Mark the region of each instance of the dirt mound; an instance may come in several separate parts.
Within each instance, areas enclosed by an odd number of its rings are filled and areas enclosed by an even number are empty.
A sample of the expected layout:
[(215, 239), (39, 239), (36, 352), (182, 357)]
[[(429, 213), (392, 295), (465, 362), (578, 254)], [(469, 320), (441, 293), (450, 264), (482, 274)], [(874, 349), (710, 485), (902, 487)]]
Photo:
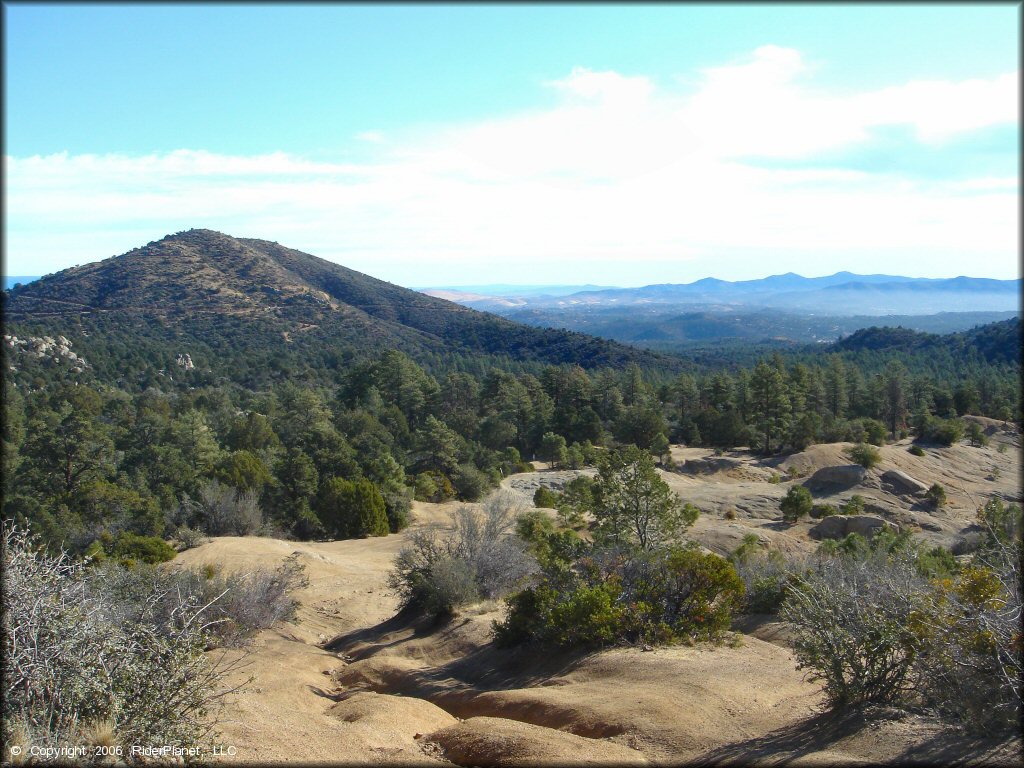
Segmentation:
[(445, 758), (459, 765), (474, 766), (537, 766), (586, 765), (593, 766), (642, 765), (648, 762), (634, 749), (610, 741), (589, 739), (544, 727), (492, 717), (475, 717), (431, 734), (424, 741), (439, 745)]
[(686, 760), (739, 735), (753, 736), (807, 715), (820, 701), (820, 688), (804, 679), (788, 649), (750, 637), (735, 646), (662, 647), (649, 653), (636, 649), (615, 649), (584, 656), (552, 652), (532, 655), (529, 649), (498, 650), (478, 634), (490, 613), (439, 630), (441, 647), (453, 648), (473, 637), (479, 644), (475, 651), (464, 653), (445, 664), (422, 664), (423, 647), (430, 637), (410, 634), (404, 642), (397, 631), (390, 630), (374, 645), (365, 638), (352, 648), (380, 647), (374, 654), (343, 667), (333, 674), (339, 696), (353, 690), (369, 690), (427, 699), (457, 717), (489, 717), (515, 721), (591, 739), (628, 738), (652, 760)]
[(343, 721), (386, 732), (390, 735), (406, 733), (411, 740), (417, 733), (426, 733), (455, 724), (458, 720), (442, 709), (422, 699), (392, 696), (370, 692), (360, 692), (331, 706), (326, 713)]
[(804, 477), (812, 475), (819, 470), (826, 467), (850, 464), (850, 459), (844, 452), (854, 444), (851, 443), (833, 443), (812, 445), (800, 452), (789, 455), (781, 460), (770, 460), (782, 474), (793, 473), (798, 476)]
[(764, 766), (787, 765), (814, 766), (854, 765), (919, 765), (950, 766), (954, 765), (1015, 766), (1020, 765), (1020, 741), (1016, 739), (995, 740), (970, 737), (953, 731), (938, 721), (893, 710), (874, 710), (866, 714), (819, 715), (786, 726), (761, 737), (747, 739), (710, 751), (692, 762), (697, 766)]

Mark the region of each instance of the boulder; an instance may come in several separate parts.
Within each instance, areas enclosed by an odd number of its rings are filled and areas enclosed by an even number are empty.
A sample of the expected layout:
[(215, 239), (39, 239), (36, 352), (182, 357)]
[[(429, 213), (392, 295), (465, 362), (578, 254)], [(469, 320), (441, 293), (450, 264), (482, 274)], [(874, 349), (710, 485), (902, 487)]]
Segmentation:
[(739, 467), (744, 463), (739, 459), (728, 457), (722, 457), (708, 456), (710, 457), (689, 459), (685, 461), (683, 468), (687, 473), (696, 474), (709, 474), (721, 471), (725, 471)]
[(809, 531), (810, 536), (817, 539), (842, 539), (845, 535), (847, 516), (835, 515), (825, 518)]
[(805, 482), (805, 486), (812, 489), (831, 487), (849, 487), (862, 483), (866, 475), (866, 468), (856, 464), (823, 467), (815, 472), (813, 476)]
[(855, 533), (865, 537), (870, 537), (883, 528), (887, 528), (897, 532), (899, 527), (878, 517), (866, 515), (835, 515), (824, 519), (809, 531), (810, 536), (817, 539), (841, 539), (850, 534)]
[(881, 518), (867, 515), (848, 516), (846, 528), (846, 535), (855, 533), (868, 538), (885, 527), (894, 531), (898, 531), (898, 527)]
[(928, 490), (928, 485), (899, 470), (888, 470), (881, 475), (883, 481), (894, 489), (897, 493), (917, 496), (925, 494)]

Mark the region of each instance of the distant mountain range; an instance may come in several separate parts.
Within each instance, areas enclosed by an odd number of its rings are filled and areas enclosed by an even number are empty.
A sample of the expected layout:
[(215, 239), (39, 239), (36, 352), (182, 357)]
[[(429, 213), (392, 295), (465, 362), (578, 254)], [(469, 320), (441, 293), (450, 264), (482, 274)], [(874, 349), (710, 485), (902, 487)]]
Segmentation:
[(449, 289), (451, 299), (468, 306), (508, 315), (523, 308), (551, 310), (582, 307), (673, 306), (679, 310), (759, 308), (768, 308), (791, 312), (818, 313), (834, 316), (870, 315), (916, 315), (948, 312), (1014, 311), (1019, 307), (1021, 281), (963, 277), (940, 279), (878, 274), (862, 275), (849, 272), (840, 272), (829, 276), (810, 278), (790, 273), (755, 280), (727, 281), (709, 277), (686, 284), (658, 284), (635, 288), (586, 289), (574, 293), (494, 291), (491, 295), (478, 291), (460, 297), (455, 289)]

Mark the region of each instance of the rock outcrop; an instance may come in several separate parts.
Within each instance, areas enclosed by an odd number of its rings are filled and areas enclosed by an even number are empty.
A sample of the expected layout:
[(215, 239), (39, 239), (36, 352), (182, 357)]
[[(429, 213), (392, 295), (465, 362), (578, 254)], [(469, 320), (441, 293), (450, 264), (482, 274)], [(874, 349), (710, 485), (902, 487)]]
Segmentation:
[[(10, 351), (34, 357), (43, 360), (47, 359), (57, 363), (67, 363), (77, 372), (82, 372), (88, 365), (85, 359), (71, 350), (73, 343), (61, 334), (55, 338), (50, 336), (20, 338), (16, 335), (4, 334), (4, 342)], [(9, 365), (12, 371), (18, 369), (13, 365)]]
[(805, 486), (811, 490), (823, 489), (840, 487), (845, 488), (860, 484), (866, 477), (866, 468), (856, 464), (842, 465), (823, 467), (814, 473), (814, 475), (805, 482)]
[(684, 462), (682, 469), (683, 471), (690, 474), (711, 474), (716, 472), (732, 470), (742, 467), (744, 463), (739, 459), (727, 457), (722, 457), (708, 456), (710, 457), (689, 459)]
[(883, 483), (887, 484), (896, 494), (907, 494), (915, 496), (924, 495), (928, 489), (927, 485), (902, 471), (893, 469), (883, 473), (882, 478)]

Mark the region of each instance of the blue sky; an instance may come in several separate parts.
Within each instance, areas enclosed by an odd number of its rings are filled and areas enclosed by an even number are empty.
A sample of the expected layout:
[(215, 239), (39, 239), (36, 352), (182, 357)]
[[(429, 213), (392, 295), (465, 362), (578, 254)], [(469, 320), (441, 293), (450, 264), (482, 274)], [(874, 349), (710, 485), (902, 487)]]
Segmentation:
[(707, 275), (742, 280), (790, 271), (816, 276), (844, 269), (929, 276), (1017, 277), (1019, 177), (1019, 8), (1014, 5), (654, 5), (650, 6), (178, 5), (98, 6), (5, 3), (6, 273), (39, 274), (97, 260), (192, 226), (275, 240), (400, 284), (545, 283), (636, 284), (690, 281)]

